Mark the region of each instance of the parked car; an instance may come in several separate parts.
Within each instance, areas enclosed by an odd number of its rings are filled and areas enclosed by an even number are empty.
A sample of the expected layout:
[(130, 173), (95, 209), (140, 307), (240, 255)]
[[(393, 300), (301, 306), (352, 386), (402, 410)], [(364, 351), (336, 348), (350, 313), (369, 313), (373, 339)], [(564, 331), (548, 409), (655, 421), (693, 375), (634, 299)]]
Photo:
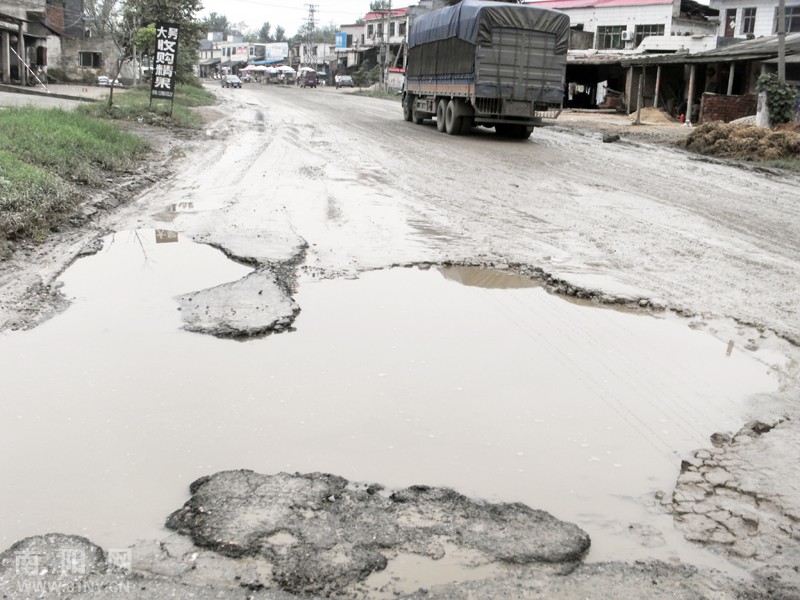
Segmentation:
[(221, 83), (224, 88), (230, 87), (237, 88), (241, 88), (242, 84), (241, 80), (238, 76), (234, 75), (226, 75), (222, 77)]
[(303, 88), (307, 87), (311, 87), (316, 88), (319, 83), (318, 73), (315, 71), (306, 70), (301, 72), (298, 76), (298, 85)]
[(337, 89), (340, 87), (354, 87), (354, 83), (352, 77), (348, 75), (336, 75), (335, 81)]

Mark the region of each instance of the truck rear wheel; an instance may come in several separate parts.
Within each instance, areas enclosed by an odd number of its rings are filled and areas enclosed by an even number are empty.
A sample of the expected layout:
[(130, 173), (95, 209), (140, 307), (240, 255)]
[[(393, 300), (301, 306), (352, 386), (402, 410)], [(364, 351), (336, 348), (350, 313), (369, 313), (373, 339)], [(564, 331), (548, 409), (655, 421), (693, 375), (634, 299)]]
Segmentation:
[(410, 122), (413, 120), (413, 115), (414, 111), (413, 108), (414, 100), (414, 96), (410, 94), (405, 94), (403, 101), (403, 116), (405, 121)]
[(458, 99), (451, 99), (447, 104), (445, 111), (445, 129), (448, 135), (461, 135), (463, 117), (459, 115)]
[(446, 116), (447, 106), (449, 102), (447, 99), (442, 99), (438, 101), (436, 109), (436, 120), (437, 130), (440, 132), (446, 132)]

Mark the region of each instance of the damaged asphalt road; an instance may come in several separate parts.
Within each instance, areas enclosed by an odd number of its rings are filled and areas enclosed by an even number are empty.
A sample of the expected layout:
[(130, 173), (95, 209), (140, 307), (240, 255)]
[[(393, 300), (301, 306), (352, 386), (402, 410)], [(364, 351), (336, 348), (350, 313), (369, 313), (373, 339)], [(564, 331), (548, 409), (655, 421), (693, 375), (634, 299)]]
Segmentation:
[[(777, 341), (800, 342), (797, 295), (800, 278), (800, 207), (797, 203), (798, 176), (737, 169), (725, 164), (689, 160), (683, 151), (641, 143), (603, 144), (601, 135), (538, 128), (527, 143), (499, 142), (491, 134), (454, 138), (403, 122), (395, 103), (325, 91), (247, 87), (234, 93), (218, 90), (227, 116), (214, 123), (210, 139), (185, 143), (185, 158), (166, 176), (127, 204), (94, 213), (82, 229), (63, 233), (0, 268), (0, 330), (29, 328), (68, 305), (53, 281), (77, 257), (102, 250), (96, 241), (108, 232), (148, 228), (180, 232), (181, 237), (216, 248), (253, 271), (236, 281), (175, 295), (181, 323), (190, 331), (237, 339), (290, 330), (302, 306), (293, 299), (300, 281), (355, 277), (366, 271), (397, 265), (490, 265), (542, 281), (550, 291), (592, 301), (657, 311), (669, 309), (693, 318), (693, 325), (741, 347), (768, 348)], [(55, 581), (51, 597), (102, 598), (122, 589), (133, 598), (285, 598), (326, 596), (348, 598), (799, 598), (800, 486), (795, 475), (800, 449), (796, 355), (790, 352), (780, 392), (753, 399), (749, 412), (766, 426), (719, 434), (702, 450), (676, 459), (676, 486), (655, 503), (688, 539), (732, 564), (731, 573), (680, 562), (587, 562), (588, 533), (532, 506), (482, 502), (439, 487), (383, 490), (379, 484), (355, 485), (335, 475), (262, 475), (247, 471), (212, 472), (192, 485), (190, 500), (167, 519), (172, 535), (134, 543), (129, 566), (109, 566), (111, 551), (82, 538), (57, 534), (23, 540), (0, 555), (0, 598), (39, 597), (39, 589), (19, 592), (31, 577), (19, 577), (17, 559), (28, 550), (41, 562), (36, 582)], [(87, 556), (85, 572), (64, 580), (61, 549), (75, 547)], [(403, 581), (410, 572), (440, 569), (451, 575), (416, 587)]]
[[(262, 475), (247, 471), (230, 471), (203, 478), (191, 484), (192, 498), (168, 518), (167, 526), (183, 534), (171, 536), (159, 543), (142, 541), (128, 549), (105, 552), (85, 538), (55, 534), (24, 539), (0, 555), (0, 598), (42, 597), (105, 598), (118, 594), (137, 599), (174, 598), (242, 598), (278, 600), (293, 598), (424, 598), (428, 599), (485, 598), (672, 598), (763, 598), (764, 590), (713, 571), (656, 562), (627, 565), (623, 563), (580, 564), (589, 546), (588, 535), (575, 526), (520, 504), (492, 504), (473, 501), (451, 490), (421, 486), (390, 492), (375, 484), (353, 484), (337, 476), (321, 474)], [(465, 573), (482, 570), (485, 577), (404, 592), (396, 581), (410, 574), (401, 572), (380, 586), (369, 582), (371, 573), (392, 569), (393, 561), (404, 555), (424, 556), (435, 566), (438, 560)], [(64, 556), (80, 556), (81, 564), (65, 563)], [(20, 561), (35, 561), (35, 575), (25, 571), (34, 563)]]

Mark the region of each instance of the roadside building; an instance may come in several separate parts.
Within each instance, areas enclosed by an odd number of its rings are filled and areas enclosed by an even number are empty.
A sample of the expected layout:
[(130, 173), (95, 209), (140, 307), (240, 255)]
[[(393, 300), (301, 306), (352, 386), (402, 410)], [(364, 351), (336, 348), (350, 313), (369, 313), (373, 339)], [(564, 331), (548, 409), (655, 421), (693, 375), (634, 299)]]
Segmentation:
[[(25, 83), (32, 79), (31, 74), (43, 71), (47, 65), (47, 38), (51, 31), (46, 25), (48, 13), (48, 6), (45, 0), (30, 0), (23, 3), (15, 0), (0, 0), (0, 83)], [(58, 15), (55, 10), (51, 13), (57, 28), (59, 16), (63, 20), (63, 9)]]
[[(728, 38), (755, 38), (763, 36), (770, 36), (777, 33), (778, 15), (778, 2), (774, 0), (710, 0), (710, 7), (719, 11), (721, 17), (718, 27), (717, 35)], [(785, 0), (785, 31), (791, 33), (800, 32), (800, 0)]]

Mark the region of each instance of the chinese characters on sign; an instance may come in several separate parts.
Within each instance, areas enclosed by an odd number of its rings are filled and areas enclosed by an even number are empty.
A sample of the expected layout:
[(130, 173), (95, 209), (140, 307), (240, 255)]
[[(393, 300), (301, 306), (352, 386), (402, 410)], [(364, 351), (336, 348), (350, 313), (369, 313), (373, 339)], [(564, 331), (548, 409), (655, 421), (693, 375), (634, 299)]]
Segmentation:
[(179, 31), (178, 27), (173, 25), (160, 23), (156, 25), (156, 43), (154, 69), (151, 86), (151, 98), (173, 99), (175, 84), (175, 71), (177, 55)]

